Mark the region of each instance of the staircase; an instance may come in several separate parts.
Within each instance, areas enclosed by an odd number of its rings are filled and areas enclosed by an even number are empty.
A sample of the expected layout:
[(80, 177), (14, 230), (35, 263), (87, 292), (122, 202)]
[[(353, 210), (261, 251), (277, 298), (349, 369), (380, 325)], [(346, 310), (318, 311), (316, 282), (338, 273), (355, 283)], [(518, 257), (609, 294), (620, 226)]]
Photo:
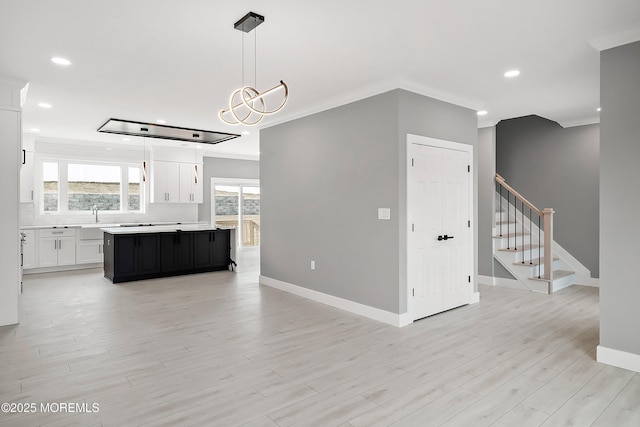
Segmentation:
[(569, 264), (559, 257), (553, 250), (553, 209), (539, 210), (505, 182), (503, 178), (497, 175), (495, 225), (493, 229), (493, 256), (516, 280), (520, 288), (536, 292), (551, 293), (575, 283), (576, 277)]

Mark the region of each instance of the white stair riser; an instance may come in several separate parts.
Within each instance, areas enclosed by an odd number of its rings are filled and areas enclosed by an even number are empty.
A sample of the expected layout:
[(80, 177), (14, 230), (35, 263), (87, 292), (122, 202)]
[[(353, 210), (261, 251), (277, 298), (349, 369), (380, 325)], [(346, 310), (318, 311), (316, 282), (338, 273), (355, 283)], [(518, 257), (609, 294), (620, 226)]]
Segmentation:
[(501, 249), (510, 248), (517, 247), (521, 247), (523, 244), (527, 246), (530, 242), (530, 238), (528, 234), (523, 236), (503, 237), (495, 237), (496, 243), (496, 247)]
[[(538, 275), (538, 271), (540, 271), (540, 274), (543, 275), (544, 273), (544, 263), (540, 263), (540, 270), (539, 270), (537, 265), (530, 265), (527, 260), (524, 265), (528, 267), (529, 268), (529, 272), (528, 273), (529, 277), (537, 277)], [(562, 267), (562, 263), (558, 260), (554, 260), (552, 264), (552, 270), (556, 270), (561, 268)]]
[(564, 277), (560, 279), (557, 279), (553, 281), (553, 290), (554, 292), (558, 290), (562, 289), (574, 283), (576, 278), (575, 274), (571, 274)]
[(532, 259), (536, 259), (544, 256), (544, 247), (539, 248), (529, 249), (523, 251), (519, 251), (514, 253), (514, 262), (521, 262), (523, 261), (527, 262)]

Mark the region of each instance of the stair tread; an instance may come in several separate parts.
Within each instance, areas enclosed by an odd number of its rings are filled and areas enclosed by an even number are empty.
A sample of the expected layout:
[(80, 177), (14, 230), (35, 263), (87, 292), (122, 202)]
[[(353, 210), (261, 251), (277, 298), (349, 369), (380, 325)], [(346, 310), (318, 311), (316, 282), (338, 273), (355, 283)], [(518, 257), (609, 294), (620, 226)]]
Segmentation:
[(528, 250), (541, 248), (541, 246), (537, 245), (527, 245), (529, 244), (515, 248), (502, 248), (498, 249), (498, 251), (511, 252), (520, 252), (524, 250)]
[[(571, 275), (575, 273), (574, 271), (562, 270), (554, 270), (553, 273), (553, 281), (558, 280), (566, 277)], [(531, 280), (542, 281), (547, 281), (543, 278), (533, 277), (528, 278)]]
[[(524, 263), (520, 262), (516, 262), (512, 263), (515, 265), (526, 266), (532, 267), (530, 266), (537, 266), (544, 263), (544, 258), (538, 258), (530, 261), (525, 261)], [(553, 261), (557, 261), (560, 259), (554, 256)]]
[(504, 233), (501, 235), (496, 235), (492, 237), (494, 238), (506, 238), (511, 237), (528, 236), (529, 234), (530, 233), (525, 233), (518, 232), (514, 233)]

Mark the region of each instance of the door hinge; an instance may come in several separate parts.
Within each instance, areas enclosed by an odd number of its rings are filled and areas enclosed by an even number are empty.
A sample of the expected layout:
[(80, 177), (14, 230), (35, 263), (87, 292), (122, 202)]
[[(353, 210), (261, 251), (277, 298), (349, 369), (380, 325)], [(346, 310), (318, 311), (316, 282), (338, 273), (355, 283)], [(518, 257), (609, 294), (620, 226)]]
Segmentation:
[(416, 231), (415, 230), (413, 222), (412, 225), (412, 232)]
[(470, 165), (468, 165), (468, 172), (470, 172)]
[(415, 288), (413, 288), (412, 291), (412, 296), (415, 297)]
[(412, 158), (411, 161), (411, 165), (413, 168), (414, 164), (414, 158)]
[(471, 277), (469, 274), (468, 278), (468, 282), (471, 283)]
[(468, 220), (468, 226), (470, 229), (470, 220)]

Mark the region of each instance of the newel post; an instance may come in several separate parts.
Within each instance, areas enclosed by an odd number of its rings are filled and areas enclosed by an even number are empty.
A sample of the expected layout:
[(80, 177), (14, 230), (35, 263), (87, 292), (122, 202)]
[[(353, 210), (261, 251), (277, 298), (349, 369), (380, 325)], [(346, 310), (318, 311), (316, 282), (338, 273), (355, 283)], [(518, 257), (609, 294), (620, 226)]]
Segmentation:
[(552, 267), (553, 259), (552, 251), (553, 235), (553, 218), (554, 210), (551, 208), (546, 208), (543, 210), (544, 230), (544, 277), (548, 282), (548, 294), (552, 292), (553, 271)]

